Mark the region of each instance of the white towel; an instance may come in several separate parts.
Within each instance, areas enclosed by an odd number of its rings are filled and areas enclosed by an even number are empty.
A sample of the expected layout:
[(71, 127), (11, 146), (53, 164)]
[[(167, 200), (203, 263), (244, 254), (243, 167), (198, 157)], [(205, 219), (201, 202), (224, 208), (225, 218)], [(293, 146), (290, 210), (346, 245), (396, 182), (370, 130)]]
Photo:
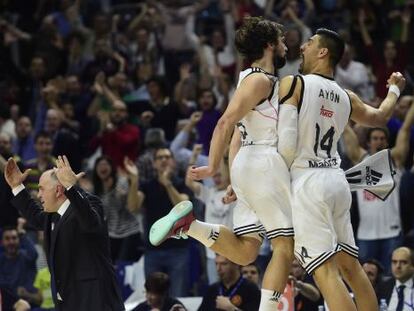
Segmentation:
[(363, 189), (371, 193), (383, 201), (391, 194), (395, 186), (395, 182), (393, 176), (395, 175), (395, 171), (392, 162), (390, 151), (389, 149), (384, 149), (366, 158), (362, 161), (345, 172), (351, 191), (355, 191), (359, 189)]

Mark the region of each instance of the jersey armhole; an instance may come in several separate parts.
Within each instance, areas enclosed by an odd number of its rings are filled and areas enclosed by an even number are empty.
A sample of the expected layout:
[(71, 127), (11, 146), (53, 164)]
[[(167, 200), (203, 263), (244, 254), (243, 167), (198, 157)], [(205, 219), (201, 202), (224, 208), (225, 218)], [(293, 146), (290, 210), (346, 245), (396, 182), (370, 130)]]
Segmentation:
[(302, 76), (300, 75), (295, 75), (290, 89), (287, 95), (282, 98), (279, 103), (279, 105), (283, 104), (285, 102), (290, 98), (291, 98), (295, 90), (298, 79), (302, 80), (301, 81), (301, 86), (300, 95), (297, 108), (299, 114), (302, 105), (304, 90), (304, 80)]
[(347, 95), (349, 99), (350, 111), (348, 119), (348, 122), (351, 118), (352, 112), (353, 110), (352, 105), (352, 101), (350, 96), (348, 92), (344, 89), (344, 90)]
[[(276, 82), (269, 79), (270, 80), (272, 84), (271, 91), (268, 97), (262, 99), (254, 106), (256, 107), (263, 103), (264, 101), (269, 100), (269, 102), (274, 93), (275, 85)], [(246, 75), (243, 79), (243, 80), (247, 78), (250, 75), (254, 73), (261, 73), (265, 75), (268, 79), (266, 72), (261, 69), (257, 67), (252, 67), (252, 71)], [(255, 110), (255, 108), (251, 109), (254, 110)]]
[(288, 94), (287, 94), (279, 101), (279, 105), (285, 104), (284, 103), (284, 102), (291, 98), (293, 94), (296, 87), (297, 81), (297, 76), (294, 76), (291, 86), (289, 90)]
[(299, 114), (301, 109), (303, 100), (305, 84), (303, 77), (300, 75), (295, 76), (298, 77), (301, 81), (302, 85), (301, 86), (300, 96), (297, 109), (298, 110), (298, 114)]

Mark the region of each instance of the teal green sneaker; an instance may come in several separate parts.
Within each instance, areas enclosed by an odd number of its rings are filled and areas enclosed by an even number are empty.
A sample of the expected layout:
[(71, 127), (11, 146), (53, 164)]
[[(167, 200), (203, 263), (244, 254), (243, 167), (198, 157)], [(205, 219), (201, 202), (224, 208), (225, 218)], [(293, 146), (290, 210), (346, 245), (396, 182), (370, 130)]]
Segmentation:
[(149, 240), (152, 245), (157, 246), (170, 237), (175, 238), (180, 238), (187, 239), (188, 237), (185, 233), (187, 232), (191, 224), (195, 219), (192, 211), (193, 207), (192, 203), (189, 201), (182, 201), (173, 207), (169, 213), (165, 216), (156, 221), (151, 227), (149, 235)]

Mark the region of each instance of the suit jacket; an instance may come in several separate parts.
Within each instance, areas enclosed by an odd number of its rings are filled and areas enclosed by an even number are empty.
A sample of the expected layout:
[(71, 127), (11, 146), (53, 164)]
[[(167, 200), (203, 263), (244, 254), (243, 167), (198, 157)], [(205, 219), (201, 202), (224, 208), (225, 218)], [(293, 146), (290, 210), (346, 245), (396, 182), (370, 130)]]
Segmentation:
[[(396, 284), (396, 280), (392, 277), (391, 278), (381, 281), (377, 284), (377, 293), (378, 301), (380, 301), (382, 299), (386, 299), (387, 304), (389, 304), (394, 288)], [(414, 282), (414, 278), (413, 276), (413, 280)]]
[(21, 191), (11, 202), (36, 229), (45, 231), (45, 247), (49, 268), (56, 284), (56, 290), (64, 301), (59, 301), (55, 294), (53, 298), (58, 311), (93, 311), (97, 310), (114, 311), (124, 310), (123, 304), (110, 257), (108, 231), (104, 220), (102, 202), (97, 197), (85, 192), (76, 185), (64, 193), (70, 201), (70, 205), (55, 227), (52, 235), (51, 230), (51, 214), (44, 212), (37, 202), (31, 198), (27, 190)]

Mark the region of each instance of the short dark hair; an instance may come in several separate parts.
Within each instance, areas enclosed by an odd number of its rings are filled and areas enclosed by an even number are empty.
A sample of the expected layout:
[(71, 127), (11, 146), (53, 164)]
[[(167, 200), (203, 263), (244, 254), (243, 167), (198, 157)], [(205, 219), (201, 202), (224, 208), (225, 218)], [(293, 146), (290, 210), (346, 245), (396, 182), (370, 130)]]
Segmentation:
[(168, 150), (170, 152), (171, 158), (173, 158), (173, 154), (171, 150), (167, 147), (158, 147), (160, 148), (156, 148), (154, 151), (153, 155), (154, 161), (157, 157), (157, 155), (160, 150)]
[(280, 24), (267, 20), (262, 17), (248, 17), (243, 20), (243, 25), (237, 30), (235, 38), (235, 45), (238, 52), (249, 61), (252, 62), (263, 57), (264, 50), (268, 44), (277, 44), (279, 39), (283, 32), (283, 28)]
[(389, 130), (387, 128), (379, 127), (373, 127), (375, 128), (370, 128), (368, 129), (366, 139), (368, 143), (371, 139), (371, 136), (374, 131), (380, 131), (384, 133), (386, 137), (388, 143), (389, 139), (389, 135), (390, 137)]
[(259, 275), (261, 274), (261, 270), (259, 266), (256, 262), (251, 262), (251, 263), (240, 267), (241, 270), (244, 266), (245, 267), (251, 266), (255, 267)]
[(344, 41), (337, 32), (324, 28), (319, 28), (315, 33), (321, 37), (319, 42), (321, 46), (328, 49), (329, 53), (329, 59), (330, 63), (334, 68), (338, 64), (341, 59), (344, 52), (345, 47), (345, 43)]
[(161, 92), (163, 96), (167, 96), (169, 91), (168, 88), (167, 83), (164, 77), (163, 76), (155, 75), (153, 76), (151, 76), (146, 82), (147, 85), (152, 82), (157, 84), (160, 89), (160, 93)]
[(47, 132), (43, 130), (39, 131), (35, 136), (35, 143), (39, 140), (37, 139), (44, 138), (49, 138), (52, 142), (52, 138), (51, 135)]
[(170, 280), (167, 274), (166, 274), (162, 272), (152, 272), (148, 277), (145, 282), (144, 286), (147, 292), (156, 293), (154, 294), (164, 295), (168, 293), (170, 286)]
[(203, 95), (205, 94), (203, 93), (208, 93), (212, 94), (213, 100), (213, 106), (214, 108), (217, 104), (217, 97), (213, 90), (210, 88), (199, 88), (197, 92), (197, 100)]
[(378, 274), (382, 274), (384, 270), (384, 268), (382, 264), (376, 259), (375, 258), (371, 258), (363, 262), (363, 264), (371, 264), (376, 266), (378, 271)]
[(12, 225), (6, 225), (8, 226), (4, 226), (1, 232), (1, 238), (3, 238), (4, 237), (4, 233), (7, 231), (17, 231), (17, 227)]
[(160, 148), (164, 146), (165, 146), (166, 142), (165, 141), (165, 133), (163, 129), (161, 128), (149, 128), (145, 133), (144, 143), (146, 148), (152, 149), (155, 148)]

